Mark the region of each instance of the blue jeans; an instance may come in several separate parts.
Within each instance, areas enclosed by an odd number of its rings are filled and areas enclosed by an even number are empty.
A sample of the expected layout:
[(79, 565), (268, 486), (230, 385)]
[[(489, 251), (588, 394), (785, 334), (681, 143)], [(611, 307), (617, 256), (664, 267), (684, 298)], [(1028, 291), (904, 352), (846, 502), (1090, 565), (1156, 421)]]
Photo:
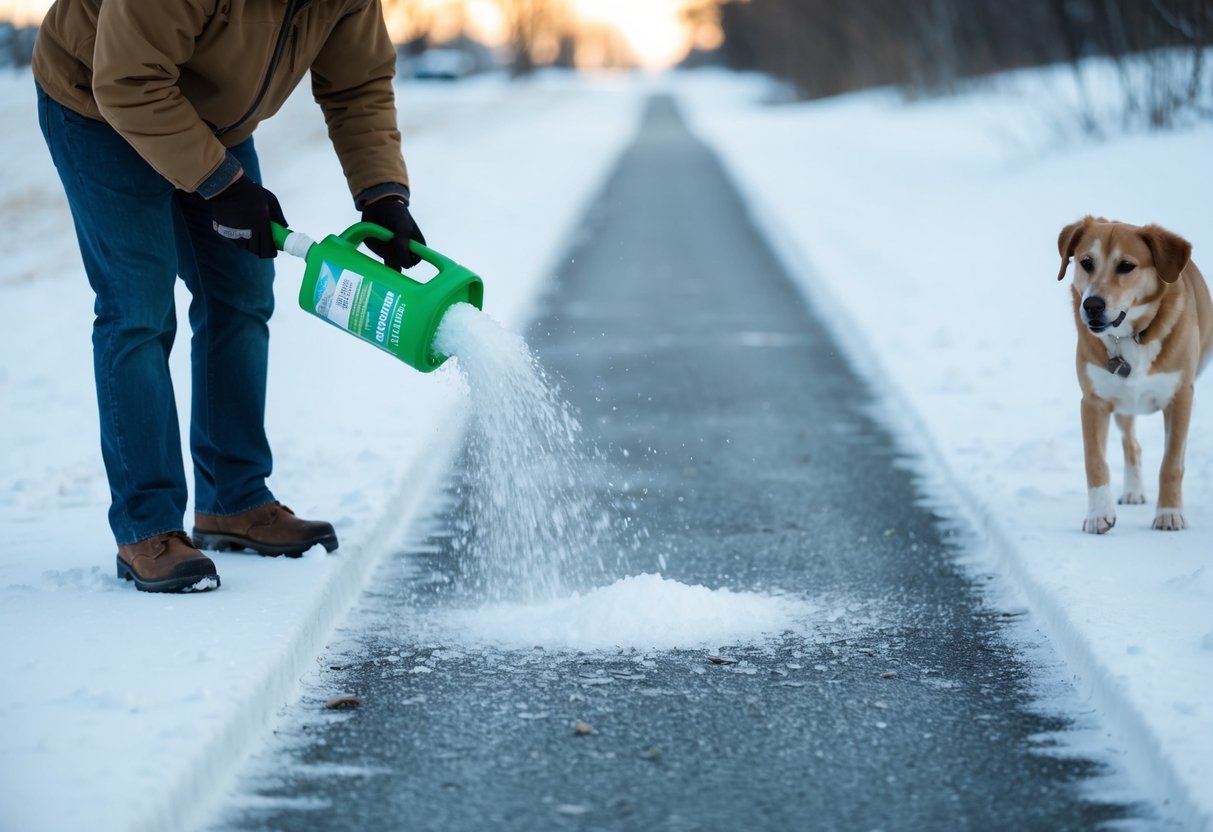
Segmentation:
[[(196, 510), (217, 515), (232, 515), (274, 500), (265, 483), (273, 463), (264, 428), (269, 319), (273, 309), (273, 264), (233, 246), (213, 231), (209, 207), (201, 197), (178, 190), (157, 172), (108, 124), (87, 118), (58, 104), (38, 87), (39, 122), (67, 196), (87, 276), (96, 297), (93, 348), (102, 451), (112, 497), (109, 521), (118, 544), (132, 543), (162, 532), (182, 530), (187, 494), (175, 400), (167, 363), (177, 329), (173, 290), (179, 274), (190, 291), (192, 390), (190, 449), (195, 467)], [(249, 177), (261, 181), (252, 138), (232, 149)]]

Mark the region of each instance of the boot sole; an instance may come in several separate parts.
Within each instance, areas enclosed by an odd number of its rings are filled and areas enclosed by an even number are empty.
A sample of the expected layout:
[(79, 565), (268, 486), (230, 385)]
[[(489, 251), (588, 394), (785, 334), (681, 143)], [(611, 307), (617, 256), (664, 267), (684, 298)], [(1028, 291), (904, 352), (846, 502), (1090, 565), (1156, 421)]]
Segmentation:
[(195, 528), (192, 535), (195, 545), (200, 549), (224, 552), (236, 552), (251, 550), (263, 556), (274, 557), (284, 555), (290, 558), (299, 558), (308, 550), (317, 545), (321, 545), (329, 554), (338, 548), (336, 533), (321, 536), (311, 540), (289, 545), (277, 545), (267, 544), (242, 536), (220, 533), (203, 532)]
[(118, 579), (134, 582), (136, 589), (145, 592), (168, 593), (186, 593), (211, 591), (220, 587), (221, 581), (217, 574), (176, 577), (152, 581), (141, 579), (119, 555), (116, 559), (116, 570)]

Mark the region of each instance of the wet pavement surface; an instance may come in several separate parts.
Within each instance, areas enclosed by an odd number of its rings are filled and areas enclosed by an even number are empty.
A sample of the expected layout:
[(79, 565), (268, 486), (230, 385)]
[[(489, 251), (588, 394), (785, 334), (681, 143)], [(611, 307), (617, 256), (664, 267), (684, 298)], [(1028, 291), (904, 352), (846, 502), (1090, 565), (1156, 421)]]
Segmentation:
[[(896, 442), (874, 413), (872, 393), (839, 355), (818, 318), (829, 310), (809, 310), (754, 226), (715, 157), (693, 137), (669, 99), (652, 101), (640, 132), (588, 217), (529, 338), (581, 415), (586, 431), (627, 484), (621, 506), (650, 536), (628, 565), (631, 573), (657, 570), (684, 583), (802, 595), (819, 611), (811, 627), (761, 645), (720, 645), (721, 665), (704, 650), (572, 652), (478, 648), (442, 640), (410, 623), (450, 604), (457, 559), (451, 531), (462, 522), (457, 469), (425, 535), (387, 564), (269, 745), (249, 766), (215, 828), (243, 830), (830, 829), (1085, 829), (1146, 813), (1145, 807), (1084, 798), (1106, 772), (1100, 763), (1058, 753), (1056, 742), (1072, 724), (1062, 670), (1040, 644), (1025, 652), (1017, 637), (1032, 630), (1014, 610), (1004, 611), (978, 586), (988, 577), (960, 567), (966, 532), (933, 510)], [(328, 712), (322, 705), (335, 692), (359, 696), (357, 710)], [(1037, 700), (1044, 683), (1055, 703), (1046, 710)]]

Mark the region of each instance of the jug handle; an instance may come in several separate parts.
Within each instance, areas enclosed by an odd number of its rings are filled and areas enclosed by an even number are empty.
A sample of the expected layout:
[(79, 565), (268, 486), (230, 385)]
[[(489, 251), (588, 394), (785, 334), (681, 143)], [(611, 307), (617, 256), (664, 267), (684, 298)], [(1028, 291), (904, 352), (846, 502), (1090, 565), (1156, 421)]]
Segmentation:
[[(356, 247), (368, 238), (372, 238), (387, 242), (394, 236), (392, 232), (376, 224), (367, 222), (360, 222), (351, 226), (338, 236)], [(415, 241), (410, 241), (410, 249), (413, 253), (443, 272), (457, 265), (453, 261), (436, 251)]]

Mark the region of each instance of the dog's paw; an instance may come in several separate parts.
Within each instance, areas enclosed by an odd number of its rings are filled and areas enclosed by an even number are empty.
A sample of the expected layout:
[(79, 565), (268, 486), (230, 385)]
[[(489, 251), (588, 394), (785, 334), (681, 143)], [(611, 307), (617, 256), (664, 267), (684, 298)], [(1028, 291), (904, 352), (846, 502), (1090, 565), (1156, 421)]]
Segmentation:
[(1153, 529), (1157, 530), (1172, 531), (1185, 530), (1187, 527), (1186, 521), (1183, 515), (1182, 509), (1166, 508), (1158, 508), (1153, 524)]
[(1123, 505), (1141, 505), (1147, 503), (1147, 498), (1145, 494), (1139, 491), (1125, 491), (1118, 499), (1118, 504)]
[(1090, 534), (1104, 534), (1113, 528), (1116, 522), (1116, 515), (1115, 506), (1112, 501), (1112, 495), (1109, 484), (1097, 487), (1088, 490), (1088, 511), (1083, 524), (1083, 531)]

